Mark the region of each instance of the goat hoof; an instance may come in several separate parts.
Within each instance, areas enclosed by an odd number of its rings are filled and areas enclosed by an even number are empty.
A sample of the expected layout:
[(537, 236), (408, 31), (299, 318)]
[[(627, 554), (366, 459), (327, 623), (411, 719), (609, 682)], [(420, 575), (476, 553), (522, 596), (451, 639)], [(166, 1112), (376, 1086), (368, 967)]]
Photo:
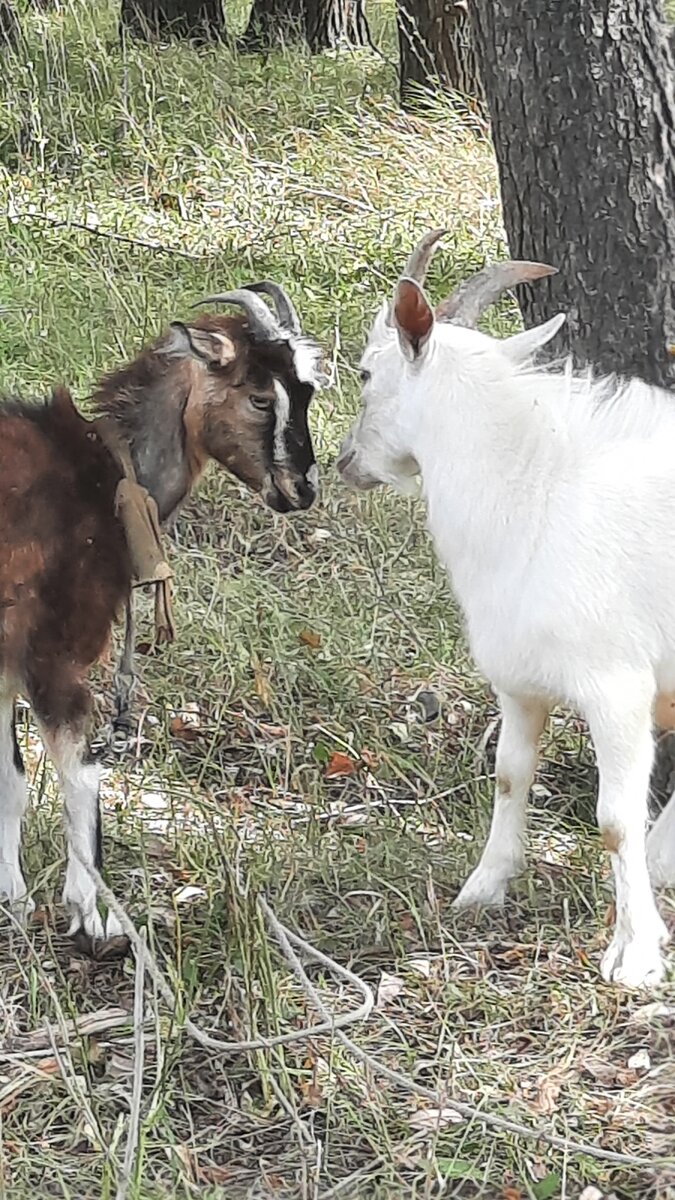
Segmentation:
[(73, 943), (77, 952), (98, 962), (108, 962), (117, 961), (127, 957), (130, 952), (130, 941), (124, 934), (98, 939), (93, 938), (80, 928), (72, 936)]
[(6, 906), (11, 912), (13, 918), (22, 927), (27, 927), (35, 910), (35, 902), (27, 892), (10, 899), (8, 896), (0, 896), (0, 903)]
[(21, 925), (27, 925), (35, 908), (35, 903), (27, 891), (25, 882), (19, 868), (13, 868), (9, 863), (0, 864), (0, 904), (4, 904), (10, 909), (13, 916)]
[(496, 875), (491, 871), (487, 870), (482, 872), (475, 871), (469, 878), (453, 902), (452, 907), (457, 910), (475, 907), (503, 907), (506, 901), (507, 881), (501, 876)]
[[(605, 982), (617, 984), (629, 988), (651, 988), (657, 986), (663, 979), (665, 970), (660, 948), (661, 936), (637, 937), (627, 941), (624, 937), (615, 935), (602, 960), (601, 973)], [(664, 934), (667, 939), (667, 933), (664, 926)]]
[(129, 940), (123, 932), (119, 922), (114, 913), (109, 912), (105, 924), (96, 906), (86, 914), (78, 907), (70, 905), (72, 919), (68, 934), (72, 939), (78, 951), (98, 961), (106, 961), (124, 957), (129, 953), (130, 945)]

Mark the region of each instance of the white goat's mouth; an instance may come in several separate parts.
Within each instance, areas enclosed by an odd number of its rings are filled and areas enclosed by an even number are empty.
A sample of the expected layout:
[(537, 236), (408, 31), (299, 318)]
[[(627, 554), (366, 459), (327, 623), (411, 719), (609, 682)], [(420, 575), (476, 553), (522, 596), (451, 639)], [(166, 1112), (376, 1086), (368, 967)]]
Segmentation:
[(382, 481), (363, 472), (359, 465), (355, 449), (339, 455), (335, 465), (342, 480), (345, 484), (357, 490), (368, 491), (382, 485)]

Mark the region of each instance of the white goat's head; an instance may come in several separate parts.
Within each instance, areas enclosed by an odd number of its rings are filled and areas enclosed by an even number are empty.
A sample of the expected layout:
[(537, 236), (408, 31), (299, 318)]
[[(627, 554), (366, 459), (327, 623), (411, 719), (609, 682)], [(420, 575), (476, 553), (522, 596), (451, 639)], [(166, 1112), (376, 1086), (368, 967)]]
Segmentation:
[(422, 287), (431, 256), (445, 230), (435, 230), (427, 234), (411, 254), (397, 286), (392, 305), (384, 304), (375, 320), (359, 366), (363, 388), (361, 413), (344, 441), (336, 464), (345, 483), (363, 490), (387, 483), (408, 494), (417, 492), (418, 466), (412, 449), (415, 417), (406, 400), (413, 378), (419, 382), (420, 372), (432, 367), (447, 384), (448, 402), (452, 402), (453, 381), (459, 381), (483, 359), (483, 370), (500, 355), (513, 364), (524, 363), (554, 336), (566, 319), (562, 313), (542, 325), (502, 340), (494, 339), (473, 328), (481, 315), (508, 288), (556, 273), (554, 268), (539, 263), (511, 261), (487, 267), (465, 282), (433, 311)]

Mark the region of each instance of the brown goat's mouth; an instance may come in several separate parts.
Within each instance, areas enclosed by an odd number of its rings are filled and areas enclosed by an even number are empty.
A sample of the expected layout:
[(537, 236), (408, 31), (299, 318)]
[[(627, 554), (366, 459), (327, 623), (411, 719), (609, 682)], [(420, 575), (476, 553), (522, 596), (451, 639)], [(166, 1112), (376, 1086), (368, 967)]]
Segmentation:
[(284, 487), (275, 477), (270, 477), (262, 489), (262, 496), (266, 505), (274, 511), (281, 513), (286, 513), (308, 510), (314, 502), (316, 495), (314, 488), (306, 482), (288, 481)]

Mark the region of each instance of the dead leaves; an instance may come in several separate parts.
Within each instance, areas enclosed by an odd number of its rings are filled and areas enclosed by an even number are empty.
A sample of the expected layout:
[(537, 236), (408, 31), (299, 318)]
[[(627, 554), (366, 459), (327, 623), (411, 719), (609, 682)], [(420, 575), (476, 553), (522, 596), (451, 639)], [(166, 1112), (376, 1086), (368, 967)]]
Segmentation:
[(340, 751), (335, 751), (331, 756), (325, 768), (324, 774), (326, 778), (331, 778), (354, 775), (358, 767), (358, 762), (347, 754)]
[(376, 1006), (378, 1009), (382, 1009), (399, 995), (400, 995), (404, 988), (403, 980), (397, 975), (388, 973), (383, 971), (380, 980), (377, 991)]
[(325, 779), (354, 776), (358, 770), (365, 767), (368, 771), (373, 771), (377, 765), (377, 759), (371, 752), (364, 748), (358, 758), (343, 751), (333, 751), (327, 759), (324, 774)]
[(438, 1108), (434, 1107), (420, 1109), (409, 1118), (409, 1126), (420, 1133), (433, 1133), (447, 1126), (461, 1123), (464, 1119), (456, 1109), (449, 1105)]
[(170, 720), (169, 727), (172, 736), (184, 742), (196, 742), (202, 735), (200, 710), (198, 704), (192, 703), (186, 705), (184, 709), (175, 713)]
[(542, 1116), (550, 1116), (558, 1110), (558, 1101), (562, 1087), (562, 1080), (560, 1076), (554, 1073), (543, 1077), (538, 1084), (537, 1095), (531, 1107)]
[(308, 628), (303, 628), (298, 635), (298, 641), (313, 650), (318, 650), (322, 644), (322, 638), (320, 634)]

